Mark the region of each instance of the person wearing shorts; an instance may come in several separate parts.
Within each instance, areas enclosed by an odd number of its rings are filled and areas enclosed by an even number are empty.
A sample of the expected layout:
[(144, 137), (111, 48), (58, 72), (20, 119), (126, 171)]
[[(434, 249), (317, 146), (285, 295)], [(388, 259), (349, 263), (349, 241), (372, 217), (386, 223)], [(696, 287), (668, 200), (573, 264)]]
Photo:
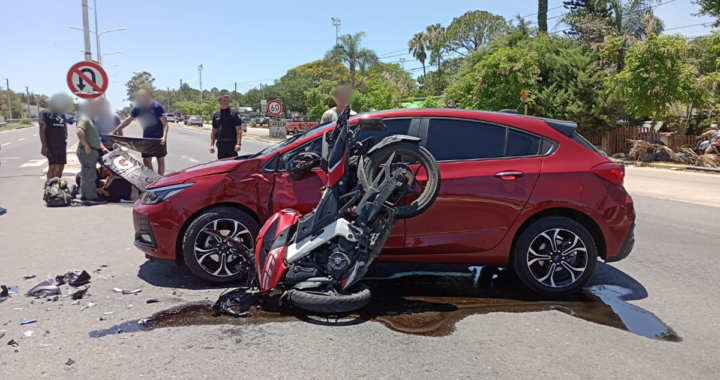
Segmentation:
[(165, 157), (167, 154), (167, 145), (168, 125), (164, 108), (160, 103), (155, 100), (149, 90), (145, 89), (140, 89), (135, 94), (134, 101), (136, 105), (131, 112), (131, 115), (122, 122), (113, 132), (114, 135), (120, 132), (135, 119), (139, 121), (143, 130), (143, 137), (160, 139), (160, 143), (164, 148), (162, 152), (156, 155), (142, 154), (144, 165), (152, 170), (153, 169), (152, 158), (155, 157), (157, 161), (159, 174), (164, 176), (165, 170)]
[(39, 116), (39, 134), (42, 145), (41, 154), (48, 158), (48, 165), (47, 180), (54, 178), (61, 178), (67, 159), (66, 151), (68, 134), (66, 120), (64, 114), (68, 107), (68, 100), (64, 94), (54, 94), (49, 101), (49, 108), (42, 110)]

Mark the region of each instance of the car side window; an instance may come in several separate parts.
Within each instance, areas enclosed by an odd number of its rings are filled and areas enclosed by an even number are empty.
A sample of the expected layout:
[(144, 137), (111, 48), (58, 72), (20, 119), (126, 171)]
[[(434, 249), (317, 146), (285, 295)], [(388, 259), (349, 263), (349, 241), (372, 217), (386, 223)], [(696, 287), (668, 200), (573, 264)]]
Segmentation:
[(381, 141), (386, 137), (399, 134), (403, 135), (407, 135), (409, 131), (410, 126), (412, 119), (410, 118), (405, 118), (401, 119), (395, 119), (383, 120), (387, 128), (386, 130), (381, 132), (371, 131), (361, 131), (356, 141), (361, 141), (369, 137), (375, 137), (375, 143), (379, 143)]
[(451, 119), (430, 119), (427, 140), (427, 147), (437, 161), (464, 160), (494, 158), (500, 158), (504, 156), (505, 145), (507, 128), (495, 125), (472, 121)]
[(322, 155), (322, 145), (321, 138), (317, 138), (293, 150), (286, 153), (282, 156), (281, 168), (279, 169), (283, 170), (290, 159), (296, 155), (302, 152), (311, 152), (309, 151), (315, 152)]
[(512, 129), (509, 129), (507, 147), (505, 156), (510, 157), (517, 157), (534, 156), (538, 154), (541, 143), (541, 138), (533, 135)]

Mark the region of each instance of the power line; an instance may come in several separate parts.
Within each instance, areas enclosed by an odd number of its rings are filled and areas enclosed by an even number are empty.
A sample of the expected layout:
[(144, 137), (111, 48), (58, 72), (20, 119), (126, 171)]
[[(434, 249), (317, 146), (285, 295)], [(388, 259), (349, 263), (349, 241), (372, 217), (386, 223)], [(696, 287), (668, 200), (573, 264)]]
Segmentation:
[[(547, 11), (549, 11), (564, 7), (564, 5), (561, 5), (556, 7), (548, 9)], [(521, 16), (521, 18), (525, 18), (531, 16), (536, 15), (540, 12), (538, 12), (524, 16)]]
[(701, 24), (696, 24), (683, 26), (672, 28), (664, 29), (664, 31), (680, 29), (692, 27), (697, 26), (709, 26), (713, 23), (703, 23)]
[(407, 50), (405, 49), (401, 49), (392, 52), (380, 54), (380, 55), (377, 57), (382, 58), (388, 55), (401, 52)]

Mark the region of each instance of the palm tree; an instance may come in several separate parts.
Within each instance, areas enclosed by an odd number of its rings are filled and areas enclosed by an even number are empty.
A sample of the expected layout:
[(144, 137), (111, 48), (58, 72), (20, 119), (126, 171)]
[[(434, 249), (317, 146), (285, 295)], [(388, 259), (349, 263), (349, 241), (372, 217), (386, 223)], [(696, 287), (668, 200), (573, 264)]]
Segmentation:
[(366, 68), (375, 64), (379, 62), (379, 58), (375, 52), (371, 50), (362, 48), (358, 54), (358, 59), (359, 57), (358, 63), (361, 73), (360, 86), (361, 84), (361, 93), (365, 93), (364, 80), (364, 75)]
[(420, 32), (415, 34), (413, 38), (408, 42), (408, 52), (412, 54), (414, 58), (421, 62), (423, 69), (423, 77), (427, 76), (426, 75), (425, 61), (427, 58), (426, 48), (427, 44), (427, 38), (425, 33)]
[(426, 28), (426, 35), (427, 47), (431, 54), (431, 62), (435, 60), (439, 71), (441, 64), (442, 53), (444, 52), (446, 44), (445, 41), (445, 28), (438, 24), (431, 25)]
[(348, 66), (350, 73), (352, 87), (355, 88), (356, 81), (355, 76), (356, 68), (358, 65), (361, 58), (361, 53), (364, 49), (360, 46), (365, 33), (363, 32), (359, 32), (354, 35), (349, 34), (340, 36), (337, 43), (330, 51), (326, 53), (325, 60), (340, 62)]

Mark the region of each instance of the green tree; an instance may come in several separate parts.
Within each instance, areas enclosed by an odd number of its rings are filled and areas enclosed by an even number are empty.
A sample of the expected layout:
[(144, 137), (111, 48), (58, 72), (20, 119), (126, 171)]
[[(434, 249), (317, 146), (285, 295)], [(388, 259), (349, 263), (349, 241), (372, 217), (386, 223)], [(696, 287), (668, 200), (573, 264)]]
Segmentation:
[[(7, 118), (18, 119), (22, 118), (24, 113), (27, 109), (26, 105), (23, 104), (21, 100), (22, 98), (21, 94), (13, 91), (3, 90), (0, 89), (0, 114)], [(8, 107), (8, 96), (10, 96), (10, 107)], [(10, 108), (12, 111), (12, 115), (10, 115)]]
[(720, 26), (720, 0), (693, 0), (692, 3), (700, 6), (700, 11), (694, 16), (710, 16), (716, 18), (712, 26), (716, 27)]
[(438, 23), (426, 27), (426, 31), (425, 33), (427, 44), (427, 48), (430, 52), (430, 64), (440, 68), (443, 54), (444, 54), (447, 48), (445, 29), (442, 25)]
[(142, 88), (154, 92), (154, 88), (153, 83), (155, 80), (150, 73), (146, 72), (141, 72), (139, 73), (135, 72), (130, 80), (126, 83), (127, 93), (128, 99), (132, 101), (134, 99), (134, 95), (136, 91)]
[[(649, 117), (654, 121), (663, 119), (667, 113), (671, 105), (676, 102), (687, 103), (690, 99), (698, 86), (703, 86), (694, 72), (694, 68), (685, 61), (689, 48), (687, 41), (683, 37), (673, 36), (665, 36), (659, 37), (651, 33), (644, 41), (640, 41), (632, 45), (626, 55), (624, 69), (606, 78), (606, 88), (609, 94), (615, 98), (625, 101), (629, 113), (639, 118)], [(610, 61), (617, 60), (618, 56), (617, 52), (623, 44), (622, 37), (615, 37), (610, 40), (602, 52), (604, 58)]]
[(320, 120), (324, 112), (335, 105), (334, 100), (332, 95), (335, 84), (333, 81), (327, 80), (323, 80), (318, 86), (307, 91), (305, 93), (307, 101), (308, 116), (310, 120)]
[(364, 93), (365, 91), (365, 76), (367, 68), (378, 63), (379, 59), (376, 54), (372, 50), (366, 49), (362, 49), (359, 55), (359, 59), (358, 63), (361, 75), (360, 80), (361, 92)]
[(467, 109), (478, 109), (496, 111), (506, 108), (515, 108), (518, 104), (521, 91), (530, 89), (539, 78), (539, 71), (536, 54), (528, 50), (519, 48), (513, 49), (504, 47), (485, 57), (476, 64), (473, 71), (466, 74), (451, 87), (447, 91), (446, 97), (452, 98), (459, 102), (460, 107)]
[(414, 58), (421, 62), (423, 69), (423, 76), (426, 76), (425, 62), (427, 58), (427, 54), (426, 50), (427, 46), (427, 37), (425, 33), (419, 32), (414, 35), (412, 39), (408, 43), (408, 53), (412, 54)]
[(482, 46), (486, 45), (495, 37), (503, 34), (507, 31), (508, 27), (506, 20), (501, 16), (492, 14), (486, 11), (470, 11), (461, 16), (454, 18), (452, 22), (448, 27), (445, 33), (445, 40), (449, 49), (462, 55), (466, 55), (470, 52), (478, 50)]
[(547, 20), (548, 4), (548, 0), (538, 0), (538, 27), (539, 31), (547, 33)]
[(362, 46), (362, 40), (365, 36), (365, 32), (359, 32), (353, 35), (348, 34), (340, 36), (338, 42), (326, 55), (326, 59), (331, 62), (340, 62), (348, 66), (350, 74), (350, 79), (352, 87), (355, 88), (356, 82), (355, 73), (360, 60), (369, 53)]
[(283, 107), (291, 111), (304, 113), (307, 112), (306, 103), (306, 96), (305, 92), (315, 86), (315, 82), (310, 71), (299, 67), (290, 70), (278, 81), (275, 83), (283, 103)]

